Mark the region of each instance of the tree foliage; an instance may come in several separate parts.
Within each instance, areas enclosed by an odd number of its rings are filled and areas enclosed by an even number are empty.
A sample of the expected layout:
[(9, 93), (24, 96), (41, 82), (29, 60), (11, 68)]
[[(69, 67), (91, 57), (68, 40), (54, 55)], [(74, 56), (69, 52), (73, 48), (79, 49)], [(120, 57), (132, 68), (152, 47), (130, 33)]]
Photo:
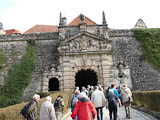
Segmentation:
[(3, 67), (3, 65), (6, 60), (6, 57), (3, 51), (1, 49), (0, 51), (0, 71)]

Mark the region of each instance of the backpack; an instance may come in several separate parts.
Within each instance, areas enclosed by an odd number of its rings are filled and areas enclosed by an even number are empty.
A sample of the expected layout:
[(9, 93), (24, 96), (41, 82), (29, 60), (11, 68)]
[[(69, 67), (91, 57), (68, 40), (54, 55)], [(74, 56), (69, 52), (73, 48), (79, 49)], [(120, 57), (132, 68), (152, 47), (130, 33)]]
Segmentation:
[(23, 108), (23, 110), (22, 108), (20, 113), (22, 114), (22, 117), (23, 115), (25, 119), (26, 118), (29, 116), (29, 108), (31, 104), (32, 103), (30, 103), (26, 104)]
[(110, 95), (109, 101), (109, 105), (111, 109), (115, 109), (117, 106), (117, 101), (115, 97), (115, 95), (111, 96)]
[(60, 99), (56, 99), (54, 102), (54, 107), (61, 107), (61, 100)]
[(73, 95), (73, 99), (71, 104), (73, 105), (71, 106), (75, 106), (78, 101), (78, 97), (74, 96)]

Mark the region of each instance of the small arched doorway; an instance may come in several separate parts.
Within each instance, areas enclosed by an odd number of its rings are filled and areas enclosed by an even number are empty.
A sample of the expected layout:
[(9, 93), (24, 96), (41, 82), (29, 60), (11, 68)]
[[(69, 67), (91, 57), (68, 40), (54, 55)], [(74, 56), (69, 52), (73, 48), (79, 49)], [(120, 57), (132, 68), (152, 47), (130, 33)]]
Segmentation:
[(49, 87), (48, 85), (49, 89), (48, 91), (59, 91), (59, 82), (57, 78), (51, 78), (49, 81)]
[(96, 72), (90, 69), (84, 70), (86, 69), (81, 69), (83, 70), (78, 71), (75, 78), (75, 86), (78, 86), (80, 89), (80, 91), (83, 86), (87, 88), (87, 84), (88, 85), (94, 86), (97, 85), (98, 81), (97, 79), (97, 75)]

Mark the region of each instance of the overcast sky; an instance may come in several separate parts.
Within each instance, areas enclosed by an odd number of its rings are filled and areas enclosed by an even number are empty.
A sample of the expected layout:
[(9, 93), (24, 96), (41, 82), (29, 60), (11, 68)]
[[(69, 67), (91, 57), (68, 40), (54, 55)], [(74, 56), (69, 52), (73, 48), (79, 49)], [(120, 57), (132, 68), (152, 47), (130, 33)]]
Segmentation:
[(0, 0), (0, 22), (2, 22), (4, 27), (4, 29), (18, 29), (22, 32), (23, 32), (37, 24), (50, 25), (58, 25), (59, 23), (59, 13), (62, 12), (62, 16), (65, 16), (67, 19), (67, 23), (69, 23), (76, 17), (81, 13), (83, 14), (98, 24), (102, 24), (102, 11), (104, 11), (106, 16), (107, 23), (110, 28), (121, 29), (130, 29), (134, 27), (136, 23), (139, 18), (142, 18), (143, 20), (149, 28), (160, 28), (160, 0)]

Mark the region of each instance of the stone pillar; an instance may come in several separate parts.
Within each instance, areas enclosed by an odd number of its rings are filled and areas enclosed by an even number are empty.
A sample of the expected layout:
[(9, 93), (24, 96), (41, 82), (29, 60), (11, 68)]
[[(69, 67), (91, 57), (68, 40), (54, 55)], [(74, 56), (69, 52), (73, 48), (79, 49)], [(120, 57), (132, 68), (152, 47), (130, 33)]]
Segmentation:
[(103, 54), (102, 57), (102, 66), (103, 80), (104, 80), (103, 83), (104, 86), (102, 87), (107, 88), (108, 86), (108, 85), (112, 84), (110, 83), (112, 78), (110, 71), (110, 69), (113, 63), (112, 62), (112, 55)]
[(69, 56), (65, 56), (61, 57), (61, 63), (63, 67), (62, 74), (62, 79), (61, 90), (63, 88), (64, 91), (70, 91), (74, 88), (75, 84), (74, 86), (75, 82), (74, 84), (75, 77), (75, 73), (73, 71), (71, 59)]
[(48, 84), (49, 80), (45, 75), (42, 79), (42, 92), (48, 92)]

